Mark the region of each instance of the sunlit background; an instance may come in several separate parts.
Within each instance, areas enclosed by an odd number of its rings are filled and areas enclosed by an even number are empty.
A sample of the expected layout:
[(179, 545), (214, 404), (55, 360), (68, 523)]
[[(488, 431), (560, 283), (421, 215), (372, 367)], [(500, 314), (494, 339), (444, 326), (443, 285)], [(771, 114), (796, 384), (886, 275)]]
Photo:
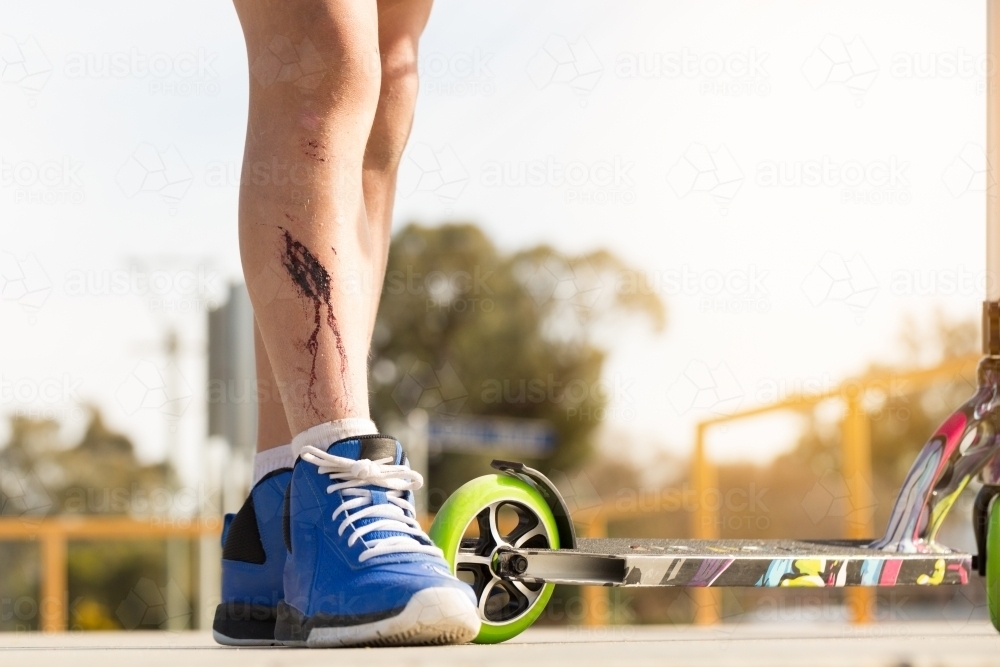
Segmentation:
[[(424, 422), (502, 416), (542, 420), (555, 435), (552, 449), (525, 454), (574, 490), (580, 510), (651, 501), (644, 514), (607, 525), (612, 534), (689, 537), (691, 508), (670, 503), (671, 489), (685, 489), (697, 423), (804, 394), (834, 391), (844, 381), (877, 369), (890, 377), (863, 398), (872, 418), (873, 507), (839, 507), (852, 480), (837, 477), (841, 407), (825, 404), (713, 428), (705, 445), (723, 486), (766, 488), (760, 509), (723, 511), (723, 536), (840, 537), (853, 519), (881, 529), (908, 463), (938, 421), (969, 393), (969, 369), (916, 388), (890, 378), (975, 353), (984, 283), (986, 13), (982, 2), (469, 2), (438, 0), (421, 45), (421, 89), (413, 132), (402, 164), (395, 210), (397, 291), (386, 291), (371, 367), (375, 419), (416, 434)], [(244, 283), (237, 247), (236, 212), (249, 80), (241, 30), (228, 2), (7, 3), (0, 32), (0, 433), (4, 515), (79, 513), (189, 516), (227, 511), (246, 484), (248, 452), (209, 432), (208, 315)], [(144, 580), (161, 592), (176, 584), (193, 609), (215, 592), (198, 591), (198, 576), (168, 573), (159, 544), (85, 543), (70, 547), (70, 627), (161, 627), (123, 603)], [(508, 284), (535, 308), (533, 331), (563, 356), (510, 364), (516, 375), (490, 375), (441, 338), (422, 347), (407, 337), (412, 315), (431, 334), (445, 321), (462, 323), (490, 357), (519, 358), (518, 342), (492, 340), (487, 321), (504, 311)], [(487, 445), (432, 444), (430, 486), (441, 499), (463, 479), (485, 471)], [(676, 594), (654, 593), (622, 605), (610, 622), (684, 622), (691, 609)], [(0, 575), (0, 598), (35, 596), (39, 566), (30, 546), (4, 543), (9, 564)], [(726, 602), (729, 617), (767, 613), (753, 597)], [(965, 505), (949, 536), (955, 546), (972, 549)], [(38, 627), (38, 616), (24, 611), (0, 620), (6, 629)], [(174, 498), (159, 509), (139, 501), (166, 487)], [(107, 488), (125, 491), (120, 504), (101, 502)], [(963, 594), (971, 616), (983, 598), (974, 591)], [(449, 232), (465, 254), (450, 257)], [(177, 502), (178, 489), (189, 489), (196, 501)], [(816, 604), (840, 608), (834, 596)], [(200, 611), (181, 621), (197, 626)]]

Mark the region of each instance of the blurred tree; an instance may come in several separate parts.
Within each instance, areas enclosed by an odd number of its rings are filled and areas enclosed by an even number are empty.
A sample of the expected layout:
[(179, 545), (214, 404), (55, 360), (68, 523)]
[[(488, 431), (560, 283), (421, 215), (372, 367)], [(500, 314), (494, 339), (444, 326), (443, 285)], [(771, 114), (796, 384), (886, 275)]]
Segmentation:
[(166, 512), (170, 507), (155, 507), (152, 498), (169, 490), (173, 474), (168, 463), (144, 465), (136, 458), (133, 445), (125, 436), (109, 429), (98, 410), (91, 408), (89, 421), (81, 440), (69, 448), (59, 439), (59, 423), (53, 420), (14, 416), (11, 420), (11, 438), (0, 451), (0, 469), (6, 474), (0, 486), (0, 506), (5, 514), (148, 514), (155, 510)]
[[(133, 445), (128, 438), (108, 428), (98, 410), (91, 408), (89, 422), (80, 441), (68, 447), (60, 438), (58, 421), (15, 416), (11, 420), (11, 436), (0, 452), (0, 515), (32, 521), (53, 514), (120, 514), (139, 515), (170, 512), (174, 496), (172, 467), (165, 463), (144, 465), (136, 458)], [(163, 543), (140, 541), (114, 542), (104, 540), (93, 542), (72, 541), (68, 548), (69, 622), (71, 629), (119, 629), (124, 626), (116, 611), (143, 576), (160, 581), (165, 579), (165, 555)], [(0, 597), (12, 601), (11, 613), (0, 619), (0, 630), (37, 629), (38, 620), (37, 598), (38, 556), (34, 546), (21, 543), (0, 543)]]
[[(605, 250), (577, 257), (564, 257), (546, 245), (508, 255), (500, 252), (476, 225), (449, 224), (433, 228), (410, 224), (393, 239), (372, 348), (372, 414), (383, 423), (404, 418), (415, 408), (426, 408), (435, 419), (466, 415), (504, 416), (548, 420), (558, 433), (558, 445), (545, 464), (564, 469), (578, 468), (586, 458), (611, 390), (601, 382), (606, 353), (598, 342), (612, 320), (620, 325), (622, 315), (635, 314), (647, 317), (658, 331), (665, 325), (665, 307), (652, 291), (637, 288), (636, 272)], [(434, 496), (439, 501), (460, 484), (484, 471), (489, 456), (450, 455), (431, 460)], [(413, 396), (400, 381), (408, 375), (416, 381), (407, 386), (437, 389)]]

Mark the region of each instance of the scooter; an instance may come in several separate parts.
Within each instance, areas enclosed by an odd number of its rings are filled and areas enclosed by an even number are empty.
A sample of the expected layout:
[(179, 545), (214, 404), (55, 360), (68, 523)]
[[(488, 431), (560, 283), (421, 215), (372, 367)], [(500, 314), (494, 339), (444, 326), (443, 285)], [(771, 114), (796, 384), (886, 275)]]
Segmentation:
[[(523, 632), (542, 614), (556, 584), (638, 587), (665, 586), (700, 587), (835, 587), (919, 585), (932, 586), (967, 584), (972, 573), (985, 578), (990, 619), (1000, 632), (1000, 480), (1000, 342), (1000, 200), (995, 182), (988, 191), (987, 239), (987, 293), (982, 312), (983, 356), (978, 368), (978, 388), (974, 395), (944, 421), (919, 453), (903, 483), (884, 535), (877, 540), (745, 540), (583, 539), (576, 536), (570, 513), (558, 490), (543, 474), (520, 463), (494, 460), (491, 466), (500, 473), (479, 477), (460, 487), (442, 506), (428, 532), (458, 576), (471, 584), (477, 598), (482, 627), (476, 643), (502, 642)], [(983, 485), (974, 502), (973, 523), (977, 554), (958, 552), (936, 541), (938, 530), (960, 494), (977, 475)], [(988, 74), (987, 123), (988, 163), (1000, 165), (1000, 83), (994, 66)], [(988, 0), (987, 44), (991, 63), (1000, 58), (1000, 0)]]

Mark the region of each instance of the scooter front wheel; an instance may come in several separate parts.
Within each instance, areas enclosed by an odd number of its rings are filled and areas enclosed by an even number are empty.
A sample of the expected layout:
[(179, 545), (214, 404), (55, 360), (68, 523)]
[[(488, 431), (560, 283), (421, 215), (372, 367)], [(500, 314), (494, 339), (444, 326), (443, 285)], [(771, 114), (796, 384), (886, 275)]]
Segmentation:
[(498, 576), (495, 568), (499, 551), (505, 548), (530, 548), (559, 549), (558, 529), (551, 511), (539, 492), (526, 482), (508, 475), (488, 475), (471, 480), (458, 489), (439, 510), (428, 533), (436, 545), (441, 548), (454, 574), (471, 585), (477, 598), (481, 627), (475, 643), (499, 643), (514, 637), (529, 627), (542, 614), (555, 585), (520, 582)]
[(989, 511), (989, 517), (987, 525), (986, 548), (986, 590), (989, 613), (991, 621), (995, 629), (1000, 631), (1000, 502), (995, 498)]

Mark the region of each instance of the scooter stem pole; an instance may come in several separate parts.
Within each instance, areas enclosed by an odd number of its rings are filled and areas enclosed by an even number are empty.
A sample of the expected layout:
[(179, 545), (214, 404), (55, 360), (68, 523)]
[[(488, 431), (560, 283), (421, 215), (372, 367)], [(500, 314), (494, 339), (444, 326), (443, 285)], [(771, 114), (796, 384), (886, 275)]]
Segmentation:
[(986, 267), (989, 278), (986, 282), (987, 286), (986, 301), (1000, 302), (1000, 198), (997, 168), (1000, 163), (1000, 65), (1000, 4), (1000, 0), (987, 0), (987, 138), (988, 180), (986, 190), (987, 194)]
[(982, 321), (983, 353), (989, 356), (1000, 356), (1000, 197), (997, 168), (1000, 163), (1000, 0), (987, 0), (986, 14), (987, 22), (987, 124), (986, 245), (986, 290)]

